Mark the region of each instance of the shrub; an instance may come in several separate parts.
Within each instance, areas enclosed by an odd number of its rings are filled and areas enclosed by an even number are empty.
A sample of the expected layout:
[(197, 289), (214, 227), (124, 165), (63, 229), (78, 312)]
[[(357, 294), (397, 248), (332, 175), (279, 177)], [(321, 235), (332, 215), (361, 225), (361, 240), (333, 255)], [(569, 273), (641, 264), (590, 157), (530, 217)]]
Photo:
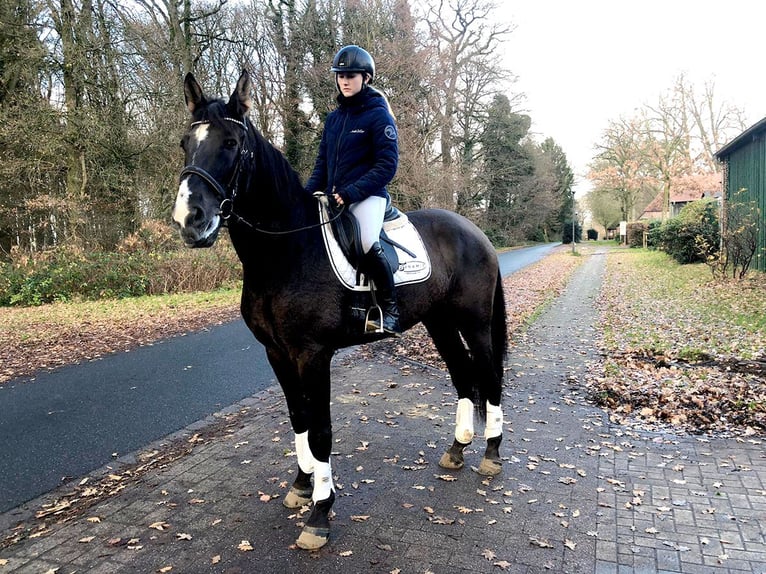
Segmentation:
[[(562, 243), (567, 244), (572, 244), (572, 222), (571, 220), (565, 223), (562, 229)], [(581, 225), (576, 221), (574, 227), (574, 232), (575, 242), (580, 242), (582, 239), (582, 229)]]
[(212, 249), (194, 250), (180, 247), (177, 240), (168, 240), (163, 230), (157, 227), (140, 230), (125, 241), (117, 252), (98, 252), (88, 253), (63, 247), (30, 256), (16, 256), (0, 268), (0, 305), (15, 305), (32, 306), (75, 299), (88, 300), (211, 290), (236, 283), (241, 277), (241, 267), (231, 244), (223, 238)]
[(598, 231), (594, 229), (588, 229), (586, 233), (587, 233), (587, 238), (589, 241), (592, 240), (597, 241), (598, 239)]
[(627, 245), (632, 248), (635, 247), (641, 248), (644, 244), (644, 234), (647, 230), (647, 224), (640, 222), (635, 222), (627, 224)]
[(662, 224), (661, 220), (654, 219), (648, 222), (647, 227), (647, 247), (651, 249), (657, 249), (661, 242), (661, 232)]
[(709, 254), (702, 254), (698, 246), (702, 238), (707, 245), (715, 246), (719, 244), (718, 204), (715, 200), (700, 200), (688, 204), (683, 208), (678, 216), (670, 219), (662, 225), (659, 231), (659, 247), (681, 264), (700, 262), (706, 261)]

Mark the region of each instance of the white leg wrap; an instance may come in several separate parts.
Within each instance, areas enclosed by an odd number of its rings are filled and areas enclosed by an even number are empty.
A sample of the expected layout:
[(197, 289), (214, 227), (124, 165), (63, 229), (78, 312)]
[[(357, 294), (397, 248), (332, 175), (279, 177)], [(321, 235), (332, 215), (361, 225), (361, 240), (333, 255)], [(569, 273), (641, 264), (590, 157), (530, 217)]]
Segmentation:
[(474, 436), (474, 405), (470, 399), (464, 398), (458, 401), (456, 416), (455, 438), (459, 443), (467, 444), (471, 442)]
[(501, 406), (495, 406), (487, 402), (487, 411), (485, 433), (485, 438), (488, 439), (497, 437), (502, 435), (503, 415)]
[(315, 503), (329, 498), (330, 494), (334, 489), (331, 467), (329, 461), (326, 463), (315, 461), (314, 468), (314, 485), (312, 499)]
[(305, 473), (310, 474), (314, 472), (315, 460), (311, 452), (308, 441), (308, 431), (299, 434), (295, 434), (295, 444), (296, 452), (299, 468)]

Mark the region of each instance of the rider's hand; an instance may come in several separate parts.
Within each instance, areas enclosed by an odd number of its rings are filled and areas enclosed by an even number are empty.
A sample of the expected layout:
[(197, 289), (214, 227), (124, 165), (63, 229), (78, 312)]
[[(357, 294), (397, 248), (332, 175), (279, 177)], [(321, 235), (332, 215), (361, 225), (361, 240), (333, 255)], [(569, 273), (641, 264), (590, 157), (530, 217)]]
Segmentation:
[(340, 206), (344, 205), (344, 202), (342, 198), (338, 193), (334, 193), (333, 196), (336, 205)]

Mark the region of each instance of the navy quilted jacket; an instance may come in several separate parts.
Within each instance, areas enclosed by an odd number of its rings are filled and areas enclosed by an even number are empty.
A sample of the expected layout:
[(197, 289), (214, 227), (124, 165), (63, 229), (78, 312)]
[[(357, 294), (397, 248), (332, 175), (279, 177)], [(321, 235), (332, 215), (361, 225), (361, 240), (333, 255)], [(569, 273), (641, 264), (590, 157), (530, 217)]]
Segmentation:
[(398, 146), (396, 125), (385, 98), (374, 88), (365, 85), (362, 91), (349, 98), (338, 95), (338, 107), (327, 116), (315, 166), (306, 186), (308, 192), (322, 191), (339, 194), (347, 204), (360, 201), (370, 196), (388, 197), (386, 186), (395, 175), (398, 163)]

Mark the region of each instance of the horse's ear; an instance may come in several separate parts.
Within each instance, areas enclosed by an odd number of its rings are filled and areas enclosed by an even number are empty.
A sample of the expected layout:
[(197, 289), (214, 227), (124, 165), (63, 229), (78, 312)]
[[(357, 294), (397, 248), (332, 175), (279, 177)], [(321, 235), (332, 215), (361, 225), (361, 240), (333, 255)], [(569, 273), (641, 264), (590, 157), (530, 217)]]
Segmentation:
[(202, 89), (190, 71), (185, 77), (184, 84), (184, 92), (186, 104), (190, 112), (194, 112), (196, 108), (205, 103), (205, 98)]
[(230, 111), (238, 116), (244, 116), (248, 113), (252, 106), (251, 95), (251, 82), (249, 74), (246, 69), (243, 69), (235, 88), (229, 100)]

